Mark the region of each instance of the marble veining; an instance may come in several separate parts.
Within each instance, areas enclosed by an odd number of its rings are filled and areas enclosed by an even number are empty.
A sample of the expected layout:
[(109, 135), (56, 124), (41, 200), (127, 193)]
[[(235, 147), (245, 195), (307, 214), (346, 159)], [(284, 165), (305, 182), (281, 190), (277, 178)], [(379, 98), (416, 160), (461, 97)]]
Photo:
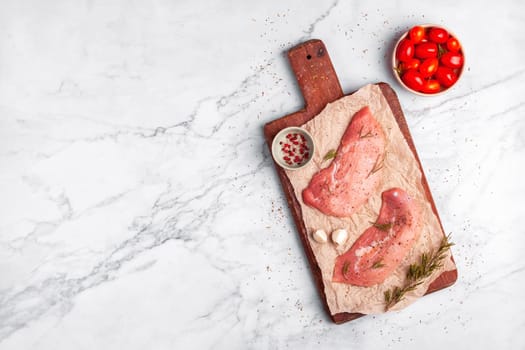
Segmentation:
[[(8, 0), (0, 3), (0, 318), (0, 349), (235, 349), (386, 348), (393, 349), (490, 348), (519, 349), (525, 347), (525, 303), (521, 293), (525, 282), (523, 211), (525, 139), (524, 46), (525, 4), (510, 0), (489, 3), (444, 1), (438, 3), (362, 1), (347, 2), (277, 1), (250, 3), (239, 1), (68, 1), (56, 0), (45, 2)], [(386, 81), (397, 91), (447, 234), (451, 233), (456, 244), (453, 251), (461, 277), (453, 287), (425, 297), (403, 311), (368, 317), (339, 326), (331, 324), (320, 303), (262, 134), (266, 122), (300, 109), (303, 103), (284, 52), (311, 37), (325, 41), (345, 93), (370, 82)], [(466, 73), (448, 94), (425, 99), (403, 91), (389, 72), (390, 52), (397, 36), (416, 23), (438, 23), (453, 29), (466, 50)]]

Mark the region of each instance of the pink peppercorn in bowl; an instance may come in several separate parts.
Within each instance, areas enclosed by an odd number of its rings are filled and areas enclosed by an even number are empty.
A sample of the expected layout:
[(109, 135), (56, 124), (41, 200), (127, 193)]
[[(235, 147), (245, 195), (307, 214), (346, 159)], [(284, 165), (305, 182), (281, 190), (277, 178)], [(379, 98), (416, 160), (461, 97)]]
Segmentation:
[(281, 130), (274, 138), (272, 144), (272, 155), (276, 163), (283, 168), (290, 170), (296, 170), (302, 168), (311, 161), (314, 153), (314, 144), (312, 136), (304, 129), (299, 127), (289, 127)]

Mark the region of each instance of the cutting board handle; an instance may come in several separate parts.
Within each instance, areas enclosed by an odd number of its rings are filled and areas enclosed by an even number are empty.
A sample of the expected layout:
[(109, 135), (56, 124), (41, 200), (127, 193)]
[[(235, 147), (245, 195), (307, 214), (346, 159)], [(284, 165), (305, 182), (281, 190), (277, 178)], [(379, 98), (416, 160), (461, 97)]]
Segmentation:
[(324, 43), (318, 39), (312, 39), (292, 48), (288, 52), (288, 57), (292, 68), (305, 101), (305, 109), (312, 114), (318, 114), (327, 104), (336, 100), (343, 96), (343, 92)]

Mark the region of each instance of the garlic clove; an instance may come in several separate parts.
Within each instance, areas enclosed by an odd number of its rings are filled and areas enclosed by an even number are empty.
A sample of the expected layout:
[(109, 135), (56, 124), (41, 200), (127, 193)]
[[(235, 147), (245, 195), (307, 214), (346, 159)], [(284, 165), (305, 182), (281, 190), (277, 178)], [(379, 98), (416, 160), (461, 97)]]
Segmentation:
[(332, 234), (332, 240), (336, 245), (340, 245), (344, 244), (347, 240), (348, 238), (348, 234), (347, 230), (343, 229), (336, 229)]
[(326, 243), (328, 239), (327, 235), (325, 231), (321, 229), (317, 229), (312, 235), (314, 240), (319, 243)]

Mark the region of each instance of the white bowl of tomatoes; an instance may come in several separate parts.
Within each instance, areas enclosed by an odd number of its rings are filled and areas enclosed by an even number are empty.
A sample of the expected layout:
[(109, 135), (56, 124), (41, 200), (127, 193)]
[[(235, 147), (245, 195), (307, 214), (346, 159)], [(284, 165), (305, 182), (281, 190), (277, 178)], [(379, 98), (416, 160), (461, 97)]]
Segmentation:
[(438, 25), (426, 24), (414, 26), (400, 37), (395, 46), (392, 58), (392, 65), (395, 77), (403, 87), (416, 94), (426, 96), (433, 96), (444, 93), (457, 83), (462, 74), (465, 63), (465, 57), (461, 44), (455, 35), (447, 29)]

